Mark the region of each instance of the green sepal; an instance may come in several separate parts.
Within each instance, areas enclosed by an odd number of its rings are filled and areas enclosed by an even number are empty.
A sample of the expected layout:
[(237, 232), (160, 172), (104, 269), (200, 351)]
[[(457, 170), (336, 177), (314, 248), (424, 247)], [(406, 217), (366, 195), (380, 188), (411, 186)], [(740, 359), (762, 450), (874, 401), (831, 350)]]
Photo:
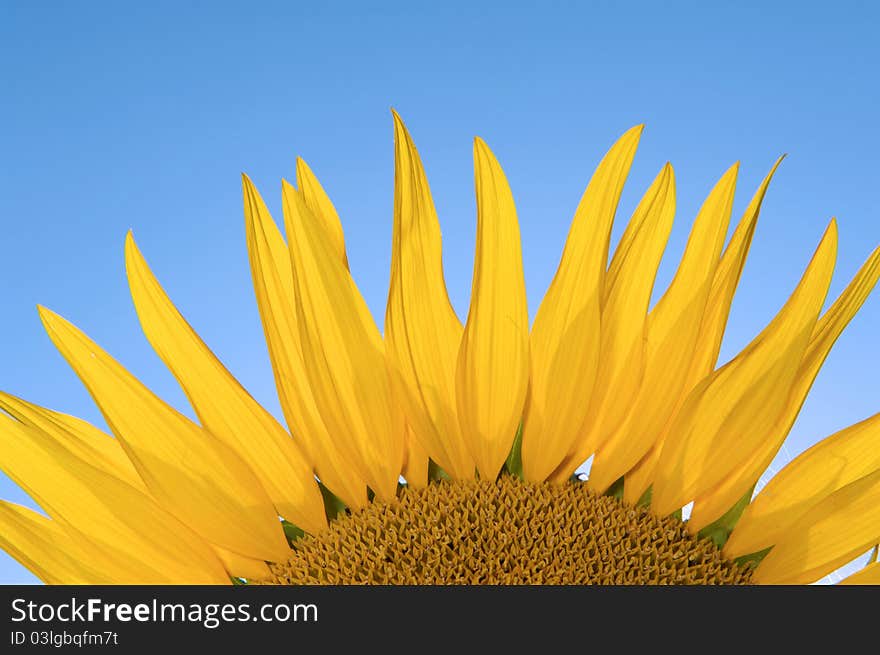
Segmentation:
[(523, 423), (520, 422), (509, 454), (505, 462), (504, 469), (511, 475), (523, 480), (522, 454), (521, 453), (522, 444)]
[(760, 551), (739, 557), (734, 560), (736, 564), (743, 566), (748, 565), (754, 568), (756, 568), (773, 547), (771, 546)]
[(450, 476), (438, 465), (431, 459), (429, 459), (428, 470), (428, 480), (431, 481), (450, 480)]
[(670, 514), (669, 516), (676, 519), (680, 521), (682, 521), (683, 517), (683, 513), (682, 508), (680, 508)]
[(319, 488), (321, 492), (324, 504), (325, 512), (328, 521), (334, 520), (340, 515), (344, 515), (348, 513), (348, 509), (344, 502), (335, 495), (320, 482), (318, 482)]
[(725, 544), (745, 509), (750, 503), (754, 489), (754, 484), (724, 515), (698, 532), (698, 537), (710, 539), (718, 548), (722, 548)]
[(302, 529), (291, 523), (282, 519), (282, 527), (286, 538), (291, 548), (295, 548), (295, 542), (304, 537), (305, 533)]
[(653, 486), (651, 484), (646, 490), (639, 499), (635, 506), (642, 507), (649, 507), (652, 501)]
[(624, 478), (625, 477), (621, 476), (608, 488), (604, 495), (613, 497), (618, 500), (622, 500), (623, 496), (624, 488)]

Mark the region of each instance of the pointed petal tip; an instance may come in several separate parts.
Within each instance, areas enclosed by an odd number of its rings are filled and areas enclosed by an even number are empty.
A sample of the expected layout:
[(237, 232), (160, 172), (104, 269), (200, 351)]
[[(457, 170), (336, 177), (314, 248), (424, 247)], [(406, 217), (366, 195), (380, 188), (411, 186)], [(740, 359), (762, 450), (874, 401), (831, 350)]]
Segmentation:
[(633, 149), (633, 151), (638, 148), (645, 125), (643, 124), (638, 124), (628, 129), (620, 135), (607, 155), (612, 151), (621, 149), (626, 150)]
[(315, 177), (306, 161), (300, 156), (295, 156), (295, 169), (297, 185), (301, 189), (304, 184), (304, 179), (310, 176)]
[(475, 136), (473, 144), (475, 157), (478, 153), (479, 154), (485, 157), (489, 157), (495, 159), (494, 155), (486, 142), (479, 136)]
[(395, 137), (395, 141), (405, 141), (410, 140), (409, 133), (402, 118), (394, 108), (391, 108)]
[(675, 171), (673, 166), (670, 162), (666, 162), (663, 168), (662, 173), (665, 179), (665, 184), (672, 189), (673, 194), (675, 190), (676, 180)]
[(80, 332), (71, 322), (56, 312), (42, 305), (37, 306), (40, 319), (43, 324), (45, 329), (53, 341), (55, 340), (53, 335), (58, 334), (59, 330), (72, 330), (75, 332)]
[(645, 126), (644, 122), (639, 124), (635, 125), (624, 132), (621, 138), (628, 137), (633, 137), (639, 140), (644, 130)]
[(51, 321), (58, 316), (57, 314), (45, 306), (41, 304), (37, 304), (37, 308), (39, 316), (42, 322), (46, 325), (47, 321)]
[(59, 326), (67, 325), (67, 321), (57, 313), (46, 307), (38, 304), (37, 309), (42, 324), (51, 341), (54, 343), (57, 335)]
[[(739, 172), (741, 165), (741, 161), (737, 160), (732, 164), (726, 170), (719, 180), (719, 184), (731, 177), (734, 178), (734, 183), (737, 177), (738, 179)], [(729, 191), (734, 192), (733, 188)]]
[(259, 198), (259, 194), (252, 180), (246, 173), (242, 172), (241, 174), (242, 184), (242, 190), (245, 206), (245, 212), (246, 218), (249, 217), (251, 212), (248, 209), (249, 203), (253, 201), (254, 199)]
[(281, 182), (282, 192), (295, 192), (297, 191), (296, 187), (292, 184), (285, 178), (281, 177)]
[(135, 241), (132, 230), (129, 229), (125, 236), (124, 247), (126, 262), (127, 264), (129, 260), (132, 255), (139, 254), (139, 249)]
[(838, 238), (838, 227), (836, 218), (832, 217), (829, 222), (824, 232), (822, 238), (822, 242), (826, 239), (832, 239), (835, 243), (835, 249)]
[(772, 176), (776, 171), (782, 163), (788, 156), (788, 153), (783, 153), (776, 159), (767, 176)]
[(131, 277), (133, 272), (146, 263), (130, 231), (126, 236), (124, 248), (124, 263), (126, 272), (129, 277), (129, 281), (131, 284)]

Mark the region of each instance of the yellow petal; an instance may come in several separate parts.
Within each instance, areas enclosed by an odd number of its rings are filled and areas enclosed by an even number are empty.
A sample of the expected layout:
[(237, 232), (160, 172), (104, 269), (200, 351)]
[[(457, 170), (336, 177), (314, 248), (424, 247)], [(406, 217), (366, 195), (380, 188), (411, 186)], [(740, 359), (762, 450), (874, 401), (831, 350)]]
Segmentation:
[(801, 584), (812, 583), (850, 561), (876, 543), (880, 534), (880, 469), (873, 473), (841, 487), (808, 510), (785, 530), (774, 547), (761, 562), (751, 580), (759, 584)]
[(108, 471), (142, 492), (147, 492), (146, 487), (117, 440), (84, 420), (40, 407), (4, 392), (0, 392), (0, 408), (24, 424), (39, 429), (58, 441), (77, 456), (103, 470)]
[(622, 239), (623, 252), (616, 252), (606, 278), (601, 316), (600, 360), (596, 386), (593, 396), (593, 419), (601, 426), (599, 431), (607, 433), (617, 427), (641, 381), (646, 317), (655, 276), (670, 233), (675, 212), (675, 187), (672, 166), (667, 163), (637, 207), (631, 221), (632, 237)]
[(765, 486), (746, 509), (724, 547), (724, 553), (731, 557), (738, 557), (763, 550), (780, 540), (793, 523), (830, 494), (880, 468), (880, 413), (838, 432), (815, 445), (791, 461)]
[(413, 436), (407, 425), (406, 430), (406, 443), (405, 460), (403, 466), (402, 475), (409, 486), (416, 489), (425, 487), (428, 482), (428, 476), (429, 458), (427, 453)]
[(626, 502), (637, 503), (643, 498), (653, 482), (656, 466), (662, 447), (662, 440), (656, 442), (649, 450), (631, 469), (626, 472), (623, 497)]
[(366, 483), (358, 471), (359, 466), (354, 460), (357, 454), (348, 450), (329, 433), (315, 403), (304, 364), (294, 301), (293, 277), (288, 249), (283, 237), (256, 189), (247, 177), (243, 175), (243, 189), (248, 249), (255, 292), (275, 377), (276, 385), (284, 414), (292, 433), (308, 454), (321, 481), (350, 507), (357, 508), (367, 504)]
[[(149, 494), (148, 489), (128, 458), (118, 440), (79, 418), (45, 409), (0, 392), (0, 405), (23, 423), (34, 426), (59, 442), (76, 456), (92, 464), (97, 468), (118, 478), (145, 494)], [(253, 571), (256, 564), (268, 571), (264, 562), (233, 554), (211, 543), (212, 551), (219, 556), (231, 575), (241, 576), (247, 571)], [(100, 554), (96, 554), (93, 549), (85, 548), (82, 555), (89, 561), (95, 560), (100, 563)], [(121, 584), (130, 584), (131, 577), (114, 581)], [(222, 579), (221, 583), (226, 584), (228, 580)], [(69, 548), (75, 547), (71, 542)], [(178, 580), (181, 584), (186, 580)]]
[(700, 335), (691, 366), (688, 384), (692, 387), (714, 369), (718, 356), (733, 298), (741, 276), (750, 247), (761, 206), (772, 178), (784, 158), (784, 155), (776, 161), (752, 198), (726, 249), (716, 270), (711, 292), (701, 326)]
[(379, 498), (386, 500), (394, 499), (403, 460), (404, 436), (394, 416), (382, 337), (349, 272), (335, 256), (324, 235), (320, 221), (305, 205), (302, 199), (290, 185), (283, 183), (285, 221), (291, 254), (299, 332), (307, 376), (320, 414), (330, 433), (341, 446), (359, 455), (362, 475)]
[[(601, 316), (600, 361), (596, 383), (591, 400), (592, 406), (582, 433), (569, 460), (575, 467), (562, 471), (562, 476), (569, 477), (574, 468), (589, 457), (620, 425), (629, 412), (641, 384), (645, 365), (645, 337), (648, 308), (656, 273), (669, 236), (675, 211), (675, 194), (673, 168), (667, 164), (646, 193), (635, 211), (609, 269), (605, 284), (605, 296)], [(590, 474), (590, 486), (602, 492), (615, 480), (597, 484), (601, 476)]]
[(391, 278), (385, 321), (385, 339), (387, 360), (395, 399), (402, 406), (413, 435), (432, 459), (452, 477), (458, 479), (473, 478), (474, 463), (459, 427), (455, 395), (455, 368), (463, 329), (450, 303), (443, 275), (440, 227), (419, 155), (399, 116), (395, 112), (395, 194)]
[(867, 565), (857, 572), (849, 576), (839, 583), (843, 585), (876, 585), (880, 584), (880, 562), (877, 561), (880, 546), (875, 545)]
[(474, 139), (475, 180), (477, 201), (477, 227), (476, 248), (470, 307), (458, 356), (456, 372), (456, 396), (459, 421), (479, 473), (483, 479), (494, 480), (508, 455), (521, 420), (529, 376), (529, 346), (528, 315), (519, 230), (514, 203), (506, 178), (493, 154), (482, 140)]
[(326, 527), (323, 502), (309, 463), (290, 436), (267, 411), (254, 400), (214, 355), (174, 306), (154, 276), (129, 233), (126, 240), (126, 267), (132, 295), (144, 332), (158, 354), (179, 381), (196, 412), (202, 425), (246, 462), (259, 478), (279, 514), (307, 532), (316, 533)]
[(758, 441), (747, 463), (734, 470), (717, 486), (696, 500), (689, 522), (692, 531), (698, 530), (720, 517), (753, 486), (772, 461), (792, 427), (815, 378), (835, 341), (862, 305), (880, 277), (880, 247), (872, 254), (836, 301), (817, 323), (798, 373), (785, 409), (771, 430)]
[(684, 393), (684, 385), (714, 273), (729, 221), (738, 170), (738, 165), (733, 165), (718, 181), (703, 204), (696, 218), (684, 253), (673, 281), (647, 319), (644, 372), (638, 392), (622, 425), (598, 447), (590, 473), (591, 487), (604, 490), (639, 461), (663, 433), (665, 427)]
[(342, 226), (337, 212), (324, 189), (304, 160), (297, 158), (296, 163), (296, 174), (298, 190), (306, 206), (320, 219), (325, 230), (331, 249), (348, 269), (348, 263)]
[(875, 562), (842, 580), (839, 584), (844, 585), (880, 585), (880, 563)]
[(761, 437), (770, 429), (783, 411), (827, 292), (833, 270), (837, 245), (836, 223), (832, 220), (797, 288), (781, 310), (765, 329), (734, 359), (698, 384), (691, 393), (673, 422), (658, 460), (652, 499), (653, 510), (662, 515), (673, 512), (717, 484), (734, 469), (746, 461)]
[(0, 547), (47, 584), (96, 584), (112, 582), (100, 573), (100, 561), (87, 561), (80, 552), (74, 554), (73, 545), (63, 525), (27, 508), (0, 500)]
[[(143, 493), (148, 493), (146, 486), (126, 455), (119, 441), (83, 420), (43, 408), (0, 391), (0, 407), (22, 423), (35, 428), (56, 441), (75, 456), (120, 479)], [(253, 571), (256, 565), (268, 572), (264, 562), (230, 554), (229, 557), (220, 557), (229, 572), (235, 575), (243, 575), (242, 571)], [(86, 549), (78, 558), (93, 560), (101, 556), (92, 549)], [(229, 552), (212, 545), (215, 552)], [(115, 582), (126, 583), (126, 578)]]
[(149, 490), (162, 506), (209, 541), (245, 556), (271, 561), (285, 560), (289, 550), (271, 501), (250, 468), (228, 447), (158, 398), (77, 328), (53, 312), (41, 307), (40, 315), (49, 336), (85, 384)]
[(249, 580), (256, 580), (265, 579), (271, 577), (271, 572), (266, 562), (259, 560), (243, 556), (218, 546), (213, 546), (214, 550), (226, 569), (231, 575)]
[(118, 583), (211, 584), (228, 583), (226, 572), (207, 542), (161, 507), (150, 497), (111, 474), (91, 465), (46, 433), (7, 417), (0, 416), (0, 467), (55, 519), (63, 523), (72, 546), (69, 552), (75, 558), (83, 553), (92, 553), (84, 564), (100, 571), (103, 581)]
[(530, 337), (531, 363), (531, 379), (523, 426), (522, 449), (523, 474), (528, 480), (543, 481), (565, 460), (579, 435), (589, 410), (589, 399), (597, 372), (600, 335), (600, 312), (611, 229), (616, 208), (640, 138), (642, 126), (637, 126), (625, 133), (605, 156), (591, 179), (576, 211), (558, 269), (536, 314)]
[[(689, 369), (679, 390), (676, 400), (669, 405), (668, 416), (665, 427), (652, 437), (653, 443), (633, 468), (627, 472), (623, 498), (630, 502), (637, 502), (653, 482), (656, 465), (672, 418), (677, 414), (690, 391), (711, 372), (715, 365), (733, 297), (748, 253), (763, 200), (770, 183), (783, 158), (780, 157), (765, 177), (746, 209), (720, 261), (713, 260), (713, 279), (708, 299), (696, 315), (689, 309), (687, 313), (700, 319), (699, 331), (688, 357)], [(646, 390), (655, 390), (664, 386), (645, 384)], [(665, 361), (678, 362), (673, 356)], [(658, 312), (655, 308), (651, 318)]]

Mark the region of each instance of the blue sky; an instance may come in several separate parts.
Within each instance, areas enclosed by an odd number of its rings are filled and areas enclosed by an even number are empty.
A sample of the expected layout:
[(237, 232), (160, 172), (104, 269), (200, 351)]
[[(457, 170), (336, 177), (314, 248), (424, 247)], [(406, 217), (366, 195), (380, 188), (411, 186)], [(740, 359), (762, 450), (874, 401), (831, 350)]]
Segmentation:
[[(223, 2), (77, 3), (12, 1), (0, 5), (0, 287), (0, 389), (102, 423), (95, 406), (41, 329), (34, 305), (42, 303), (74, 321), (166, 399), (189, 412), (183, 395), (143, 338), (130, 302), (123, 267), (123, 239), (129, 227), (161, 281), (185, 315), (251, 392), (280, 416), (251, 287), (243, 231), (239, 173), (251, 174), (273, 209), (279, 208), (280, 177), (293, 177), (295, 155), (307, 159), (342, 214), (353, 272), (374, 314), (381, 319), (388, 283), (393, 175), (391, 105), (403, 115), (422, 153), (443, 226), (447, 280), (455, 307), (466, 315), (472, 263), (475, 214), (470, 140), (477, 134), (491, 145), (510, 178), (521, 222), (527, 285), (533, 313), (557, 265), (572, 213), (594, 166), (617, 136), (635, 123), (647, 125), (621, 206), (615, 235), (665, 160), (676, 168), (678, 204), (676, 224), (657, 284), (661, 290), (672, 276), (695, 212), (717, 178), (736, 160), (743, 162), (734, 213), (739, 216), (757, 184), (780, 153), (789, 153), (768, 195), (734, 306), (721, 358), (726, 362), (775, 314), (795, 284), (831, 215), (839, 217), (840, 248), (832, 295), (836, 295), (880, 239), (878, 92), (877, 6), (869, 2), (600, 2), (366, 3)], [(880, 297), (874, 295), (835, 347), (781, 456), (789, 458), (820, 438), (880, 410), (878, 384)], [(32, 582), (30, 574), (0, 553), (0, 582)], [(28, 503), (27, 496), (0, 474), (0, 497)]]

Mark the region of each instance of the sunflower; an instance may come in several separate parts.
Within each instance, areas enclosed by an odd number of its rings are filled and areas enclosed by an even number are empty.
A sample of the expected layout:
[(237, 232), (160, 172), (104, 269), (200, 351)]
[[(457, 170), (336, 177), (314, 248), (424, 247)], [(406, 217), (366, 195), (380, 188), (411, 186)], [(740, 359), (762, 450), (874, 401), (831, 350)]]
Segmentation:
[[(287, 429), (247, 393), (179, 313), (150, 270), (129, 232), (124, 247), (131, 294), (146, 337), (181, 385), (199, 420), (194, 422), (160, 399), (74, 325), (42, 306), (38, 311), (48, 334), (93, 396), (113, 436), (79, 419), (0, 393), (0, 467), (45, 510), (45, 515), (5, 501), (0, 504), (0, 545), (47, 583), (810, 583), (852, 560), (880, 542), (880, 414), (830, 436), (796, 458), (753, 497), (757, 482), (782, 445), (828, 352), (880, 277), (880, 249), (874, 251), (840, 296), (822, 314), (835, 262), (838, 226), (831, 220), (796, 288), (771, 322), (736, 357), (716, 369), (725, 324), (775, 164), (755, 194), (725, 247), (739, 165), (726, 170), (698, 212), (675, 277), (654, 307), (649, 303), (676, 209), (673, 168), (667, 163), (642, 197), (608, 265), (611, 225), (643, 128), (627, 130), (602, 159), (577, 208), (557, 272), (530, 326), (514, 200), (501, 167), (483, 140), (474, 140), (477, 234), (470, 308), (463, 326), (449, 302), (442, 271), (440, 227), (419, 155), (401, 119), (394, 113), (395, 175), (392, 260), (384, 332), (376, 325), (349, 272), (342, 226), (333, 205), (307, 164), (297, 159), (296, 186), (282, 182), (285, 238), (249, 178), (242, 178), (247, 244), (257, 302)], [(847, 582), (880, 582), (876, 551), (872, 562)], [(592, 456), (588, 479), (573, 475)], [(694, 503), (686, 522), (681, 509)]]

